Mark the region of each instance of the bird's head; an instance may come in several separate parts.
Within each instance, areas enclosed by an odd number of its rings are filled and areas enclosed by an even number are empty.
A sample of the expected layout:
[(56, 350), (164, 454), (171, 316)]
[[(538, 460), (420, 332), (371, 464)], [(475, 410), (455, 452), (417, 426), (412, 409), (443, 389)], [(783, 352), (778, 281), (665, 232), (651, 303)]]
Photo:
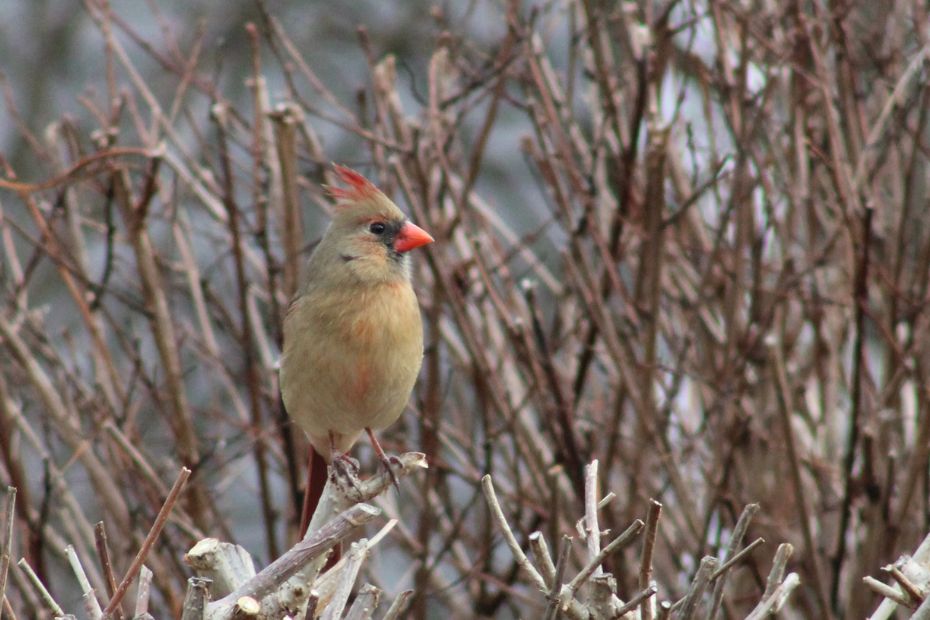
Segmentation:
[(431, 243), (434, 239), (425, 231), (408, 220), (402, 211), (382, 192), (367, 179), (352, 169), (337, 165), (334, 170), (346, 187), (327, 187), (328, 193), (338, 201), (332, 223), (321, 244), (327, 246), (327, 251), (332, 252), (331, 260), (342, 266), (357, 279), (365, 283), (390, 282), (409, 277), (409, 268), (406, 253), (418, 247)]

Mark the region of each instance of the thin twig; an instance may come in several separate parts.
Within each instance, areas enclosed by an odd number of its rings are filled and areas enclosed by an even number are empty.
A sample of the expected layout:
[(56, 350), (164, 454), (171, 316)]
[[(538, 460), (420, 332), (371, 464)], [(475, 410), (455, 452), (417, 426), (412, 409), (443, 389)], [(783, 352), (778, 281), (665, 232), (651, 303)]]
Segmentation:
[(717, 559), (706, 555), (701, 561), (697, 572), (690, 585), (688, 592), (685, 597), (673, 606), (673, 611), (677, 606), (677, 613), (676, 618), (680, 620), (690, 620), (694, 615), (705, 590), (710, 581), (711, 574), (716, 570), (718, 563)]
[(503, 513), (495, 492), (490, 474), (482, 477), (481, 482), (485, 497), (492, 514), (519, 566), (523, 569), (537, 588), (541, 591), (548, 591), (544, 578), (531, 563), (517, 541)]
[(8, 486), (6, 494), (6, 503), (5, 507), (2, 533), (3, 539), (2, 554), (0, 554), (0, 601), (5, 597), (8, 572), (11, 560), (11, 551), (12, 539), (15, 515), (15, 504), (17, 491), (16, 487)]
[(891, 576), (911, 599), (915, 601), (922, 601), (924, 595), (920, 588), (916, 585), (897, 567), (893, 565), (889, 565), (883, 569), (891, 575)]
[(772, 567), (766, 580), (766, 586), (762, 598), (763, 600), (772, 594), (778, 586), (782, 583), (786, 569), (788, 561), (793, 553), (793, 546), (789, 543), (782, 543), (778, 548), (774, 557)]
[(141, 617), (148, 613), (148, 609), (150, 596), (151, 583), (153, 578), (153, 573), (147, 566), (143, 565), (140, 570), (139, 577), (136, 601), (134, 612), (134, 618)]
[(168, 519), (170, 513), (178, 499), (183, 488), (191, 473), (188, 468), (182, 467), (178, 476), (141, 547), (103, 612), (105, 616), (112, 614), (124, 597), (129, 587), (141, 568), (150, 550), (157, 540)]
[(530, 547), (537, 562), (544, 578), (550, 590), (557, 585), (555, 581), (556, 575), (556, 569), (551, 556), (548, 546), (544, 537), (541, 532), (537, 531), (530, 534), (528, 538)]
[(870, 576), (865, 576), (863, 581), (868, 587), (881, 596), (891, 600), (898, 604), (910, 608), (915, 604), (914, 600), (900, 591)]
[[(600, 551), (600, 528), (597, 515), (598, 507), (598, 462), (596, 458), (589, 464), (585, 466), (584, 502), (585, 508), (585, 537), (589, 560), (592, 560), (598, 556)], [(593, 570), (593, 576), (603, 573), (599, 563)]]
[(711, 576), (711, 580), (719, 583), (719, 578), (725, 574), (732, 567), (740, 562), (757, 547), (765, 542), (763, 538), (758, 538), (724, 562)]
[[(107, 597), (112, 598), (116, 590), (117, 585), (111, 562), (106, 531), (105, 526), (103, 521), (98, 521), (94, 527), (96, 549), (103, 573), (107, 590)], [(122, 612), (119, 607), (115, 611), (118, 618), (122, 618)]]
[(649, 607), (649, 605), (645, 604), (647, 600), (653, 598), (657, 591), (657, 586), (653, 584), (642, 590), (635, 595), (626, 603), (615, 611), (615, 617), (621, 617), (625, 614), (633, 611), (638, 607), (645, 609)]
[(761, 620), (773, 612), (778, 610), (784, 602), (789, 594), (800, 584), (800, 579), (796, 573), (789, 573), (782, 583), (774, 590), (772, 594), (757, 605), (746, 618), (746, 620)]
[(397, 620), (405, 610), (410, 598), (413, 594), (413, 590), (406, 590), (397, 595), (385, 614), (382, 620)]
[(573, 595), (583, 583), (593, 574), (595, 574), (596, 568), (608, 557), (614, 552), (625, 545), (631, 542), (643, 529), (645, 525), (643, 521), (637, 519), (625, 530), (599, 551), (566, 587)]
[[(652, 585), (653, 575), (652, 563), (659, 520), (661, 515), (662, 504), (651, 498), (646, 519), (639, 573), (639, 586), (643, 592)], [(655, 598), (643, 598), (640, 612), (642, 620), (652, 620), (655, 614)]]
[(772, 341), (771, 350), (780, 424), (784, 438), (789, 469), (794, 490), (794, 499), (798, 508), (800, 524), (806, 548), (810, 551), (808, 555), (811, 565), (821, 613), (826, 616), (830, 615), (827, 591), (815, 551), (817, 547), (811, 530), (805, 490), (801, 474), (800, 456), (797, 452), (791, 420), (792, 408), (791, 394), (784, 365), (781, 343)]
[(558, 593), (555, 589), (559, 587), (562, 582), (568, 561), (568, 557), (571, 549), (571, 537), (563, 536), (561, 540), (554, 580), (554, 589), (548, 593), (548, 602), (544, 618), (544, 620), (556, 620), (559, 616), (561, 609)]
[(102, 617), (100, 605), (73, 546), (69, 545), (65, 550), (65, 555), (81, 589), (85, 612), (91, 620), (96, 620)]
[[(740, 559), (745, 554), (737, 552), (753, 517), (759, 511), (759, 504), (751, 503), (745, 507), (733, 529), (726, 551), (726, 560), (722, 566), (715, 571), (710, 579), (715, 580), (711, 605), (708, 615), (708, 620), (714, 620), (718, 614), (722, 603), (726, 580), (726, 571), (737, 561), (737, 555)], [(751, 547), (761, 543), (759, 538)], [(748, 553), (748, 548), (743, 551)]]
[(8, 620), (17, 620), (17, 616), (8, 598), (4, 596), (2, 599), (3, 613), (7, 616)]
[(344, 561), (339, 577), (339, 583), (329, 602), (320, 620), (336, 620), (342, 616), (342, 612), (348, 600), (362, 563), (367, 554), (368, 547), (366, 538), (353, 544)]
[(18, 565), (25, 573), (28, 580), (43, 601), (55, 616), (64, 616), (63, 610), (42, 583), (31, 567), (24, 558), (20, 558)]

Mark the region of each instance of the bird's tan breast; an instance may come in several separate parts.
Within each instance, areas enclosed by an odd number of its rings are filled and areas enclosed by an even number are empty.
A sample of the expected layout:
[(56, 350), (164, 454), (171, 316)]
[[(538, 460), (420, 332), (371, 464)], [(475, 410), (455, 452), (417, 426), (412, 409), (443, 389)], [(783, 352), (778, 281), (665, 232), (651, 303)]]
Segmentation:
[(342, 434), (359, 433), (366, 427), (382, 428), (394, 422), (406, 405), (421, 365), (423, 348), (422, 326), (416, 297), (408, 282), (371, 287), (312, 291), (296, 300), (284, 323), (284, 351), (280, 375), (282, 394), (288, 413), (309, 435), (324, 436), (330, 431)]

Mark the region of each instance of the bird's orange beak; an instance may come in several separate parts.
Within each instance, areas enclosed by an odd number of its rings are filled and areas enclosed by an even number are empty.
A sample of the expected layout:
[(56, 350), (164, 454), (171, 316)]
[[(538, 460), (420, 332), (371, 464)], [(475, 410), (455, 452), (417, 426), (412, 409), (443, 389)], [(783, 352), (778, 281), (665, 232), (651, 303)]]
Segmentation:
[(434, 238), (423, 229), (410, 222), (406, 222), (401, 228), (398, 233), (394, 243), (394, 248), (398, 253), (403, 253), (433, 242)]

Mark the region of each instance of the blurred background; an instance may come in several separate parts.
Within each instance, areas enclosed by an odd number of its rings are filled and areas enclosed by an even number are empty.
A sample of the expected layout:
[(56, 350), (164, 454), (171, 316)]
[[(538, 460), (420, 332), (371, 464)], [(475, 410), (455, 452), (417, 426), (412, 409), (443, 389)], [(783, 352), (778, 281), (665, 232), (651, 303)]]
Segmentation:
[[(108, 591), (93, 525), (103, 520), (118, 581), (140, 545), (182, 465), (194, 472), (147, 564), (154, 571), (152, 613), (177, 617), (190, 571), (181, 556), (204, 535), (242, 544), (262, 567), (296, 542), (307, 444), (280, 409), (276, 371), (283, 316), (301, 265), (328, 222), (332, 161), (367, 175), (438, 240), (413, 259), (428, 343), (424, 367), (408, 411), (383, 437), (389, 452), (424, 451), (431, 467), (382, 499), (381, 508), (400, 522), (365, 565), (362, 578), (392, 595), (413, 588), (408, 617), (542, 617), (548, 601), (518, 568), (488, 512), (478, 481), (489, 472), (520, 544), (539, 530), (555, 553), (564, 535), (576, 538), (566, 558), (573, 575), (588, 557), (574, 524), (584, 513), (584, 465), (597, 458), (600, 495), (617, 494), (601, 511), (601, 526), (616, 535), (658, 501), (664, 504), (653, 561), (660, 602), (680, 600), (704, 555), (727, 559), (736, 521), (747, 504), (760, 504), (744, 540), (765, 539), (729, 573), (721, 615), (742, 618), (760, 600), (778, 543), (794, 545), (789, 567), (802, 581), (787, 603), (785, 617), (862, 617), (882, 600), (860, 583), (917, 545), (930, 528), (927, 281), (930, 265), (928, 218), (927, 13), (922, 3), (725, 1), (375, 2), (29, 0), (0, 4), (0, 59), (4, 104), (0, 122), (0, 453), (0, 481), (18, 488), (11, 557), (24, 557), (67, 611), (81, 603), (61, 550), (72, 543), (99, 594)], [(639, 592), (640, 543), (607, 558), (623, 601)], [(15, 565), (6, 587), (7, 613), (36, 618), (48, 613)], [(355, 450), (366, 473), (379, 466), (363, 441)]]

